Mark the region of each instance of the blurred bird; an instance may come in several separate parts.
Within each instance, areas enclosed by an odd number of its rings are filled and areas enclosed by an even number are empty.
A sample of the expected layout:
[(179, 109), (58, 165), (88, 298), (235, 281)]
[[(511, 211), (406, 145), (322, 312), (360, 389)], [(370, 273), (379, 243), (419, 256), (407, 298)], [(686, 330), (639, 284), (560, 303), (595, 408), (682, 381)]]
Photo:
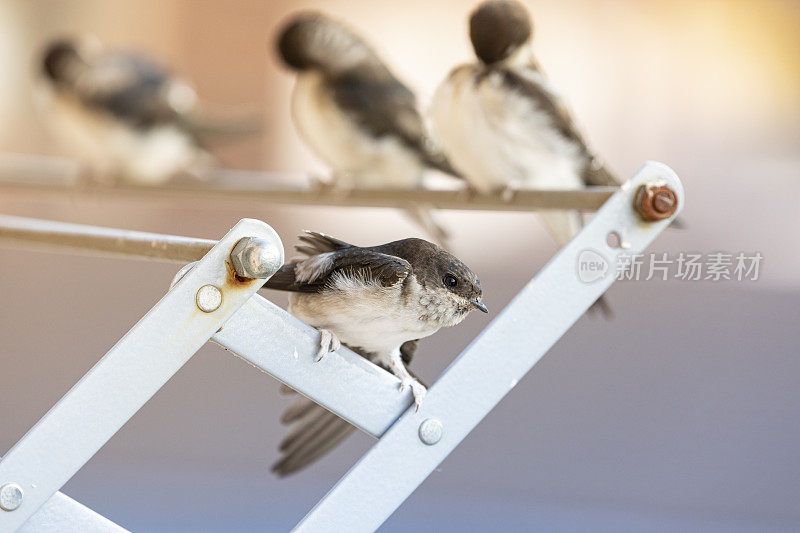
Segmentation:
[[(520, 188), (559, 189), (579, 189), (589, 185), (616, 186), (620, 183), (589, 148), (561, 99), (537, 65), (531, 50), (532, 25), (525, 6), (513, 0), (493, 0), (481, 4), (472, 14), (469, 21), (470, 38), (479, 62), (459, 66), (452, 70), (436, 91), (431, 110), (433, 125), (453, 166), (479, 191), (500, 193)], [(579, 211), (553, 210), (538, 215), (560, 247), (567, 244), (583, 225)], [(596, 307), (608, 314), (610, 310), (601, 298)]]
[[(332, 168), (336, 186), (345, 189), (355, 186), (366, 188), (421, 188), (425, 169), (432, 169), (457, 176), (445, 157), (428, 135), (411, 90), (395, 77), (368, 44), (346, 25), (321, 13), (307, 12), (295, 16), (281, 29), (277, 42), (278, 52), (287, 66), (298, 73), (292, 97), (292, 116), (300, 135), (318, 156)], [(446, 232), (434, 222), (426, 209), (416, 209), (410, 214), (440, 242), (446, 239)]]
[[(532, 25), (525, 7), (516, 1), (499, 0), (482, 3), (471, 15), (469, 25), (472, 44), (479, 62), (455, 67), (436, 91), (431, 111), (434, 127), (451, 162), (478, 191), (498, 192), (519, 187), (550, 189), (578, 189), (588, 185), (619, 185), (618, 181), (588, 147), (567, 109), (536, 63), (531, 51)], [(549, 211), (539, 215), (559, 245), (567, 243), (583, 225), (578, 211)]]
[(96, 40), (86, 37), (75, 39), (59, 39), (50, 43), (43, 53), (36, 102), (44, 118), (68, 150), (87, 164), (95, 179), (127, 180), (134, 183), (153, 185), (162, 183), (177, 175), (183, 174), (204, 178), (214, 159), (201, 145), (200, 135), (213, 134), (218, 126), (226, 134), (240, 133), (235, 129), (240, 126), (243, 133), (253, 133), (253, 125), (211, 124), (197, 116), (197, 95), (185, 82), (171, 75), (159, 65), (145, 56), (134, 52), (105, 50)]
[[(426, 389), (406, 368), (418, 340), (431, 335), (442, 327), (457, 325), (474, 309), (489, 312), (482, 302), (482, 287), (476, 275), (458, 259), (438, 246), (424, 240), (411, 238), (371, 247), (359, 247), (320, 233), (308, 232), (299, 238), (304, 244), (295, 248), (308, 257), (286, 264), (265, 284), (265, 288), (291, 291), (288, 312), (320, 330), (319, 359), (344, 344), (363, 356), (395, 374), (401, 380), (400, 391), (410, 388), (417, 408), (425, 395)], [(352, 431), (349, 424), (307, 399), (301, 399), (289, 408), (281, 419), (285, 423), (299, 423), (281, 445), (284, 456), (272, 469), (283, 476), (302, 467), (331, 448)]]

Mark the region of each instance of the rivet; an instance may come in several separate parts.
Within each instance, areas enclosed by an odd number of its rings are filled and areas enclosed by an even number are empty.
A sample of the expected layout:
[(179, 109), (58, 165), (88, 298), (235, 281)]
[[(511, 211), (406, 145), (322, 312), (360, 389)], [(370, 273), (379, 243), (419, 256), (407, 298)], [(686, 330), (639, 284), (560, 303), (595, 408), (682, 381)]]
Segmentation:
[(434, 445), (440, 441), (443, 433), (443, 424), (437, 419), (432, 418), (424, 420), (421, 424), (418, 431), (419, 437), (424, 444), (429, 445)]
[(209, 313), (216, 311), (221, 306), (222, 300), (222, 293), (216, 286), (208, 284), (201, 287), (198, 290), (196, 294), (196, 304), (198, 308), (204, 312)]
[(22, 503), (24, 494), (20, 486), (15, 483), (8, 483), (0, 487), (0, 508), (6, 511), (13, 511), (20, 507)]

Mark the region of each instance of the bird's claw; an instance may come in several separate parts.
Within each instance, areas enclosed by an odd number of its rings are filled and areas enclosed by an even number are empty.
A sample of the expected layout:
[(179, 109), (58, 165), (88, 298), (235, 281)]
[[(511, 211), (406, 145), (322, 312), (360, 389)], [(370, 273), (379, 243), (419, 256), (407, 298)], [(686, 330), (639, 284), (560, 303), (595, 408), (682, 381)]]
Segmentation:
[(407, 378), (402, 378), (399, 387), (400, 392), (405, 392), (406, 389), (410, 388), (414, 399), (415, 411), (419, 411), (419, 407), (427, 392), (426, 388), (417, 380), (408, 376)]
[(513, 200), (520, 188), (519, 184), (515, 182), (510, 182), (505, 186), (501, 189), (499, 193), (502, 199), (506, 202), (510, 202)]
[(319, 362), (329, 353), (336, 351), (341, 347), (341, 343), (336, 335), (332, 331), (324, 329), (319, 329), (320, 335), (320, 341), (319, 348), (315, 362)]

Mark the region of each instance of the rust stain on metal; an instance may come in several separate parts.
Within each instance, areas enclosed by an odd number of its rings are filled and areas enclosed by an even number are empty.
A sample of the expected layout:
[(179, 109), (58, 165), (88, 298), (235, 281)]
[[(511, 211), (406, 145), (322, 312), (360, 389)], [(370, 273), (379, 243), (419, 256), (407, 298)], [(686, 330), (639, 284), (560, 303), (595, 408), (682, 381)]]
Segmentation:
[(665, 185), (644, 184), (638, 189), (634, 199), (634, 207), (644, 220), (649, 221), (655, 221), (667, 219), (676, 212), (678, 205), (678, 199), (676, 193), (671, 189)]
[[(231, 260), (225, 260), (226, 272), (227, 272), (226, 277), (225, 286), (233, 288), (240, 288), (250, 286), (251, 284), (260, 281), (257, 279), (245, 278), (238, 275), (233, 266)], [(263, 283), (265, 280), (259, 280)]]

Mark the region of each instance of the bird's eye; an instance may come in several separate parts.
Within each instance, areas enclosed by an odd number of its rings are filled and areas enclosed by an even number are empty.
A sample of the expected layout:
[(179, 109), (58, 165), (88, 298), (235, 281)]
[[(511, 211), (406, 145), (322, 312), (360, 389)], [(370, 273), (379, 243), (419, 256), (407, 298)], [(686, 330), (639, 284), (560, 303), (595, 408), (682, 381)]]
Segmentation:
[(449, 287), (453, 287), (457, 286), (458, 282), (457, 278), (454, 276), (450, 274), (444, 276), (443, 281), (445, 285)]

